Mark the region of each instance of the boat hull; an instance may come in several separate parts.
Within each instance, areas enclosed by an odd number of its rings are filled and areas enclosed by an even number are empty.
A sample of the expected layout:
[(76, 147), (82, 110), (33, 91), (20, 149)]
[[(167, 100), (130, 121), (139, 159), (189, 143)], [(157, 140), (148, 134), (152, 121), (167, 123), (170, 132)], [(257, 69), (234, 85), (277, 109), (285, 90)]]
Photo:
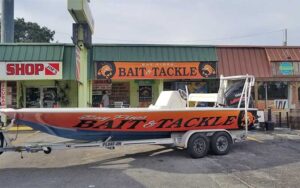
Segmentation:
[[(11, 109), (2, 109), (1, 112), (16, 120), (15, 124), (23, 124), (46, 133), (66, 138), (82, 140), (104, 140), (111, 136), (113, 140), (128, 140), (139, 139), (162, 138), (169, 137), (172, 132), (183, 132), (191, 130), (222, 129), (232, 130), (244, 128), (245, 122), (245, 118), (243, 109), (198, 108), (192, 108), (168, 110), (154, 109), (153, 110), (147, 109), (83, 109), (77, 108), (71, 109), (65, 108), (63, 109), (21, 109), (17, 110)], [(248, 121), (250, 125), (253, 125), (256, 119), (256, 110), (250, 110), (248, 113)]]

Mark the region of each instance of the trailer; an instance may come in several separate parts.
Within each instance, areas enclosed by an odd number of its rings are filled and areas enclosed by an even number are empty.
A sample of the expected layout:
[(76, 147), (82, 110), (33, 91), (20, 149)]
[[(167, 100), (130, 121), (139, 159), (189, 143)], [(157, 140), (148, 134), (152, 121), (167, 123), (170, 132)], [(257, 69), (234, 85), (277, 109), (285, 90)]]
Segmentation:
[[(254, 76), (245, 75), (241, 76), (221, 77), (219, 92), (216, 94), (189, 94), (188, 91), (179, 90), (176, 94), (186, 101), (184, 109), (197, 113), (202, 113), (206, 110), (194, 110), (189, 107), (190, 102), (195, 102), (195, 109), (198, 102), (210, 102), (214, 103), (213, 112), (219, 112), (236, 111), (240, 114), (233, 118), (228, 118), (223, 125), (235, 124), (239, 123), (238, 130), (230, 130), (223, 128), (209, 128), (212, 127), (217, 127), (217, 123), (220, 118), (216, 118), (209, 123), (209, 121), (212, 117), (202, 121), (206, 127), (202, 127), (202, 129), (193, 129), (184, 131), (175, 129), (171, 132), (169, 137), (150, 139), (126, 139), (114, 140), (114, 136), (109, 136), (104, 139), (83, 142), (76, 140), (63, 143), (43, 143), (23, 145), (16, 146), (12, 144), (12, 140), (8, 135), (9, 128), (13, 126), (18, 118), (16, 113), (9, 126), (2, 126), (0, 132), (0, 155), (4, 152), (28, 152), (33, 153), (42, 151), (46, 154), (50, 154), (52, 150), (63, 149), (92, 148), (102, 148), (113, 149), (117, 147), (124, 146), (145, 144), (158, 145), (167, 145), (177, 147), (184, 148), (192, 158), (200, 158), (205, 156), (209, 150), (218, 155), (224, 155), (228, 153), (234, 143), (246, 140), (248, 133), (248, 125), (254, 126), (258, 124), (256, 113), (257, 109), (253, 108), (249, 108), (250, 100), (251, 88), (254, 84)], [(171, 93), (162, 93), (155, 105), (149, 107), (149, 113), (154, 111), (163, 112), (169, 109), (173, 113), (171, 106), (173, 109), (175, 104), (171, 101), (166, 107), (166, 96)], [(231, 88), (228, 80), (234, 81), (237, 80), (242, 80), (243, 84), (241, 92), (236, 94), (234, 89)], [(89, 123), (80, 124), (80, 128), (95, 128), (89, 119)], [(186, 127), (192, 127), (191, 121), (199, 120), (201, 118), (192, 118), (185, 122)], [(141, 120), (135, 122), (127, 129), (136, 128), (138, 124)], [(179, 119), (176, 125), (181, 128), (178, 124), (185, 119)], [(128, 121), (123, 120), (119, 127)], [(3, 110), (1, 111), (8, 114), (11, 112)], [(51, 113), (59, 113), (59, 111), (55, 111)], [(172, 127), (164, 127), (166, 130)], [(236, 97), (232, 100), (230, 96)], [(142, 126), (147, 128), (148, 124)], [(161, 123), (159, 129), (163, 128)], [(101, 117), (103, 122), (104, 117)], [(112, 128), (112, 123), (109, 128)], [(225, 106), (231, 106), (228, 108)], [(90, 115), (89, 117), (95, 117)]]
[(225, 155), (230, 151), (232, 144), (239, 142), (246, 141), (246, 136), (245, 131), (241, 131), (237, 130), (233, 131), (229, 131), (224, 129), (217, 129), (192, 131), (188, 131), (184, 133), (172, 133), (170, 138), (135, 140), (115, 141), (111, 141), (111, 137), (104, 141), (85, 142), (71, 141), (55, 143), (28, 144), (16, 146), (12, 144), (13, 139), (8, 136), (9, 135), (7, 130), (9, 126), (4, 130), (1, 130), (0, 135), (0, 155), (4, 152), (26, 152), (30, 153), (43, 152), (46, 154), (50, 154), (54, 150), (78, 149), (83, 148), (99, 148), (114, 149), (117, 147), (137, 145), (145, 144), (150, 145), (163, 145), (182, 148), (186, 149), (187, 153), (193, 158), (200, 158), (205, 156), (209, 150), (218, 155)]

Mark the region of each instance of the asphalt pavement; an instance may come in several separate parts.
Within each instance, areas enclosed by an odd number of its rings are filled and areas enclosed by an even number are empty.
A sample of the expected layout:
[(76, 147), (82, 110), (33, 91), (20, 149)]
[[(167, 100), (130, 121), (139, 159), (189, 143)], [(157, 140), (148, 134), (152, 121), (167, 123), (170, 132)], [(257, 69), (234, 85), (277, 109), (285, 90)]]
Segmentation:
[[(5, 153), (0, 156), (0, 188), (23, 188), (42, 187), (69, 188), (128, 187), (221, 187), (285, 187), (299, 187), (300, 181), (300, 133), (296, 131), (280, 130), (271, 133), (261, 132), (254, 132), (250, 133), (249, 140), (244, 142), (235, 144), (229, 154), (224, 156), (218, 156), (210, 154), (207, 157), (199, 159), (193, 159), (189, 157), (185, 150), (161, 146), (145, 145), (121, 147), (112, 150), (95, 148), (91, 149), (59, 150), (55, 151), (48, 155), (42, 153), (23, 153), (23, 160), (20, 153)], [(64, 140), (37, 132), (27, 131), (18, 135), (18, 140), (15, 144), (34, 142), (55, 142)]]

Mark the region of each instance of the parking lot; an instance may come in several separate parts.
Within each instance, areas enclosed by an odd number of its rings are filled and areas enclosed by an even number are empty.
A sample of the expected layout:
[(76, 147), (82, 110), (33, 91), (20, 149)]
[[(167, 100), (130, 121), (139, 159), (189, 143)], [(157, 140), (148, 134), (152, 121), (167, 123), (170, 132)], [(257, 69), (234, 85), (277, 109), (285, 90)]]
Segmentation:
[[(23, 154), (24, 158), (22, 160), (20, 153), (5, 153), (0, 156), (0, 187), (82, 187), (90, 188), (97, 187), (273, 187), (299, 187), (300, 181), (299, 175), (300, 171), (300, 132), (284, 130), (278, 130), (272, 133), (260, 132), (251, 132), (248, 141), (235, 144), (229, 154), (225, 156), (208, 155), (207, 157), (200, 159), (191, 159), (185, 151), (181, 149), (147, 145), (120, 147), (114, 150), (100, 149), (58, 150), (52, 152), (49, 156), (42, 153), (31, 154), (27, 153)], [(42, 141), (46, 142), (59, 141), (57, 138), (37, 132), (26, 132), (18, 135), (18, 142), (35, 142)]]

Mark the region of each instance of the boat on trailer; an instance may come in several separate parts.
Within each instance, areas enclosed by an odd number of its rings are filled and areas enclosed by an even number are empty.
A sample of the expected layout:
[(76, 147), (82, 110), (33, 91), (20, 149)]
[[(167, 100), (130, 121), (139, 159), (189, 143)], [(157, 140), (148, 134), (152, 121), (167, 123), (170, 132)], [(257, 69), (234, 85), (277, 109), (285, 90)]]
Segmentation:
[[(245, 138), (249, 127), (253, 127), (257, 122), (257, 109), (248, 107), (251, 102), (251, 88), (254, 84), (254, 76), (245, 75), (245, 76), (220, 77), (220, 85), (218, 93), (208, 94), (193, 93), (189, 94), (187, 90), (169, 91), (163, 91), (154, 105), (151, 105), (147, 108), (43, 108), (1, 109), (0, 112), (13, 120), (10, 126), (4, 127), (0, 133), (0, 152), (9, 151), (27, 151), (31, 152), (40, 151), (47, 153), (59, 145), (54, 144), (18, 147), (12, 146), (6, 135), (8, 128), (14, 124), (21, 125), (26, 125), (42, 132), (61, 137), (77, 140), (82, 140), (87, 141), (84, 143), (63, 145), (63, 148), (94, 147), (102, 147), (111, 148), (117, 146), (141, 143), (154, 144), (171, 144), (182, 147), (187, 148), (192, 157), (203, 157), (208, 150), (210, 144), (212, 150), (218, 154), (226, 154), (229, 150), (232, 143)], [(233, 136), (232, 130), (243, 130), (243, 133), (238, 136)], [(213, 107), (198, 107), (199, 103), (211, 104)]]

